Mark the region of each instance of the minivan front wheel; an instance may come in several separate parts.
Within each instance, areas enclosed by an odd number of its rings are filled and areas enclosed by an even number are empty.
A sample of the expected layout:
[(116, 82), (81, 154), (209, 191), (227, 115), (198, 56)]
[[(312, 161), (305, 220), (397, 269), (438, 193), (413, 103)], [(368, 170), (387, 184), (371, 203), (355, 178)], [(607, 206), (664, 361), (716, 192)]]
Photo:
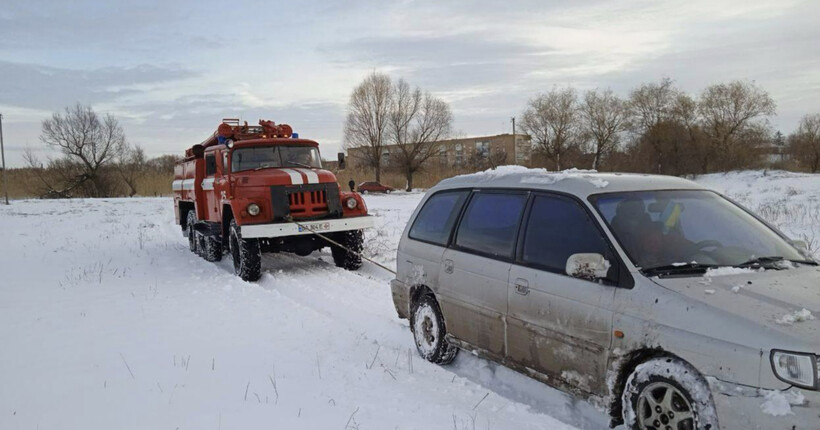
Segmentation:
[(450, 344), (445, 340), (446, 330), (443, 317), (438, 304), (433, 296), (426, 294), (420, 297), (413, 310), (411, 322), (411, 328), (418, 351), (424, 359), (437, 364), (449, 364), (454, 360), (459, 348)]
[(638, 366), (628, 379), (622, 396), (623, 418), (628, 428), (635, 430), (719, 430), (718, 422), (713, 400), (707, 383), (691, 365), (675, 358), (667, 357), (660, 357), (648, 361)]

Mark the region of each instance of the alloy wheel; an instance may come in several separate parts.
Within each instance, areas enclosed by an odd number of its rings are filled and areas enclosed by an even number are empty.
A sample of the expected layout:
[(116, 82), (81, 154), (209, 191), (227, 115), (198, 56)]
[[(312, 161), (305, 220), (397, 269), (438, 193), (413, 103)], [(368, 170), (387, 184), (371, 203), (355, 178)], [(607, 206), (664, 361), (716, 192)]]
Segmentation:
[(674, 385), (664, 382), (654, 382), (646, 386), (640, 394), (637, 407), (639, 428), (643, 430), (694, 430), (695, 426), (693, 410), (691, 405), (686, 396)]

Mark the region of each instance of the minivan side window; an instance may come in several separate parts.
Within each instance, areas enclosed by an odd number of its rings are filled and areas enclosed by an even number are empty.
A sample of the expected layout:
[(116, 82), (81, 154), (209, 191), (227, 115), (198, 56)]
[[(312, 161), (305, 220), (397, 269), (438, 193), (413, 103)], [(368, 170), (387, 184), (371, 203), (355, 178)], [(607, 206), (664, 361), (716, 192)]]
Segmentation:
[(428, 199), (416, 218), (409, 232), (409, 237), (413, 239), (429, 242), (443, 246), (447, 245), (451, 232), (466, 198), (469, 193), (466, 189), (457, 191), (446, 191), (437, 193)]
[(467, 207), (458, 228), (456, 239), (456, 245), (463, 249), (498, 257), (511, 258), (513, 253), (520, 221), (527, 199), (527, 193), (517, 193), (479, 192), (474, 194)]
[(578, 253), (598, 253), (610, 259), (609, 246), (594, 221), (578, 202), (566, 197), (554, 195), (536, 195), (533, 200), (523, 239), (522, 261), (558, 273), (565, 273), (566, 263), (570, 255)]

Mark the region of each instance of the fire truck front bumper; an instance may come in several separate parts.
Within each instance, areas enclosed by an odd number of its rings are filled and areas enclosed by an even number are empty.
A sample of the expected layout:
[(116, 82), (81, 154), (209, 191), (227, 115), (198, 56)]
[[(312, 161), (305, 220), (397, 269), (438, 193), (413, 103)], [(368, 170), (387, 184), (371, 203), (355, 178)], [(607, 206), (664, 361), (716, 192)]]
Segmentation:
[(243, 238), (267, 238), (293, 236), (310, 234), (314, 233), (326, 233), (364, 229), (373, 227), (373, 217), (369, 215), (355, 217), (323, 220), (305, 221), (297, 223), (290, 222), (266, 224), (246, 225), (240, 227), (240, 233)]

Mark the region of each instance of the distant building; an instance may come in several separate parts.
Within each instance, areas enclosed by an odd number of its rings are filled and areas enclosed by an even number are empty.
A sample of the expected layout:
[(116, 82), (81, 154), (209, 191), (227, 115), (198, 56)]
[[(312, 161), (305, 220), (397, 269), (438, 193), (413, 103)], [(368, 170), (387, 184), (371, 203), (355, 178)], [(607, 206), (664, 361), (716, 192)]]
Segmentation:
[[(532, 157), (532, 146), (530, 136), (523, 134), (502, 134), (498, 135), (451, 139), (434, 142), (436, 153), (428, 161), (429, 166), (437, 165), (445, 167), (456, 167), (487, 164), (497, 165), (516, 164), (528, 164)], [(348, 148), (348, 162), (353, 167), (365, 167), (365, 152), (368, 148)], [(392, 161), (392, 157), (401, 150), (397, 145), (387, 145), (382, 148), (382, 167), (389, 167)]]
[(785, 146), (774, 144), (765, 144), (767, 145), (762, 145), (757, 148), (758, 153), (760, 154), (764, 165), (771, 166), (788, 161), (791, 158)]

